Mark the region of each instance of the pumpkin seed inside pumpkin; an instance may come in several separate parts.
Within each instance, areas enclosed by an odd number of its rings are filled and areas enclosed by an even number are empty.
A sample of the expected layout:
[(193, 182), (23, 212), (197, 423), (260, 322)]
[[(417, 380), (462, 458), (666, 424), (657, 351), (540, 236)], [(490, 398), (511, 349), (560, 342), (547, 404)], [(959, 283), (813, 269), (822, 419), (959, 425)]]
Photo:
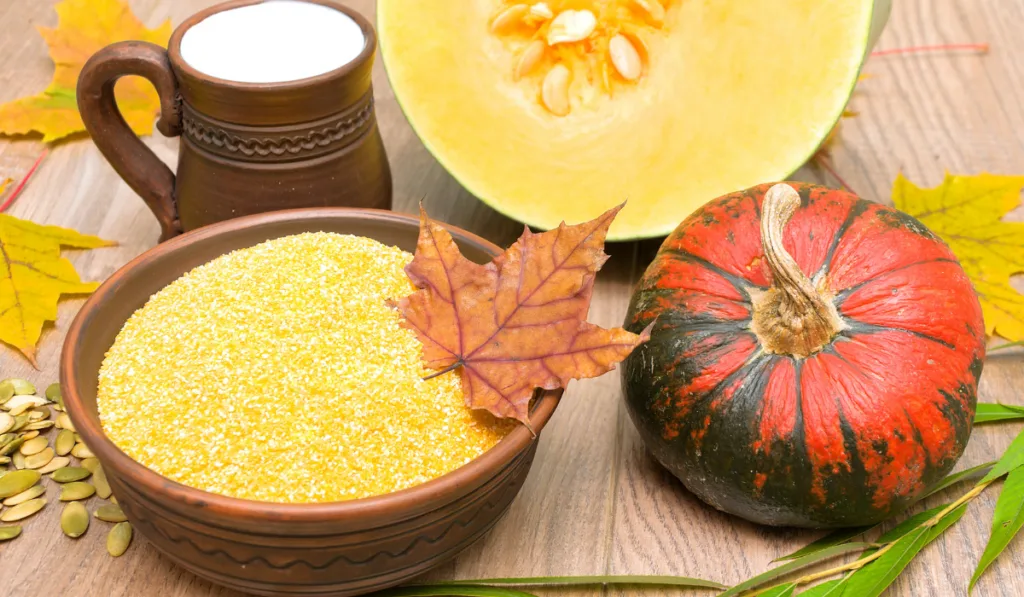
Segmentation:
[(77, 538), (85, 534), (89, 526), (90, 518), (86, 508), (81, 502), (70, 502), (64, 508), (61, 515), (61, 528), (65, 535), (71, 538)]

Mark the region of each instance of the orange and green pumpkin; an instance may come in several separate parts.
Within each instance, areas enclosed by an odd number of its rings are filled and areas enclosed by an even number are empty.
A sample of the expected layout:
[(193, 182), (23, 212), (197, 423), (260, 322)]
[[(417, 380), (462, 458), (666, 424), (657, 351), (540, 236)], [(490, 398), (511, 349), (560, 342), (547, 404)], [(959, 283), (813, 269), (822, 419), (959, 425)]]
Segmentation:
[(849, 193), (806, 184), (761, 186), (713, 200), (686, 219), (665, 241), (633, 294), (625, 326), (635, 332), (654, 322), (651, 340), (637, 349), (622, 366), (622, 380), (629, 412), (650, 452), (697, 496), (717, 508), (763, 524), (820, 527), (854, 526), (881, 521), (912, 503), (951, 470), (964, 449), (971, 431), (984, 352), (985, 334), (979, 300), (951, 249), (917, 220), (892, 208), (862, 200)]

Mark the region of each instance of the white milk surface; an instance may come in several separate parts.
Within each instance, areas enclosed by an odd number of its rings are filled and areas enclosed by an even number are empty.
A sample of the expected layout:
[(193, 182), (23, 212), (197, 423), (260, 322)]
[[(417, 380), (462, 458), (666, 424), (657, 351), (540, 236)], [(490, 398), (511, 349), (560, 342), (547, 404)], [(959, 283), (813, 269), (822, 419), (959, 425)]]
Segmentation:
[(265, 2), (216, 13), (194, 25), (184, 33), (180, 47), (182, 58), (196, 70), (216, 78), (245, 83), (267, 83), (293, 81), (327, 73), (352, 61), (364, 48), (366, 41), (358, 24), (344, 13), (326, 6), (294, 0), (269, 0)]

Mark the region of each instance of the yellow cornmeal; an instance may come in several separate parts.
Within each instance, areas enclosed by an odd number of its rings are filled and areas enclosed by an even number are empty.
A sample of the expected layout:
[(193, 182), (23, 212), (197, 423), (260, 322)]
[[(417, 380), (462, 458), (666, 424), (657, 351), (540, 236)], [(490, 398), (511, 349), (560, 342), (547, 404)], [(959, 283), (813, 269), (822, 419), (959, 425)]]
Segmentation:
[(184, 485), (234, 497), (289, 503), (337, 501), (388, 493), (431, 480), (462, 465), (486, 451), (507, 433), (511, 425), (465, 407), (458, 375), (452, 372), (424, 382), (420, 343), (412, 332), (400, 327), (400, 314), (385, 301), (404, 297), (414, 290), (403, 270), (413, 255), (367, 238), (329, 233), (309, 233), (277, 239), (225, 255), (193, 270), (152, 296), (126, 323), (105, 358), (99, 376), (98, 404), (103, 428), (117, 446), (143, 465)]

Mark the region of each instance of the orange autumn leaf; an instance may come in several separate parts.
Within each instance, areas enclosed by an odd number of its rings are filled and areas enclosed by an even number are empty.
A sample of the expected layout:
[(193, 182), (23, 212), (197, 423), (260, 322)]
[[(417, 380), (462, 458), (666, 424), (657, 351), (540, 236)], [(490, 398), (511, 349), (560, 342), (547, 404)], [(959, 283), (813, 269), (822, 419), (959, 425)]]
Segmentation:
[(414, 331), (423, 345), (423, 357), (426, 367), (444, 372), (459, 368), (467, 406), (486, 410), (498, 416), (515, 418), (528, 425), (528, 405), (536, 388), (553, 389), (563, 387), (572, 379), (595, 377), (609, 371), (649, 336), (649, 329), (638, 336), (620, 328), (608, 330), (586, 322), (596, 274), (608, 257), (603, 250), (606, 233), (620, 206), (589, 222), (537, 234), (526, 230), (517, 242), (485, 266), (464, 258), (447, 230), (421, 212), (421, 225), (416, 255), (405, 271), (420, 290), (399, 302), (405, 326)]
[[(156, 29), (147, 29), (121, 0), (64, 0), (55, 6), (59, 19), (56, 29), (38, 28), (48, 46), (55, 65), (53, 80), (43, 92), (0, 105), (0, 134), (13, 135), (34, 132), (42, 133), (47, 143), (85, 130), (77, 107), (76, 87), (79, 74), (88, 58), (105, 46), (118, 41), (139, 40), (166, 46), (171, 32), (169, 19)], [(138, 134), (152, 134), (155, 117), (159, 112), (159, 98), (150, 84), (142, 77), (129, 76), (120, 78), (115, 87), (115, 95), (122, 114), (129, 126)]]
[(17, 348), (35, 365), (35, 344), (39, 339), (44, 321), (56, 320), (58, 299), (63, 294), (91, 293), (97, 287), (98, 283), (82, 283), (71, 262), (60, 256), (60, 247), (91, 248), (114, 245), (109, 241), (61, 227), (40, 225), (0, 213), (0, 340)]

